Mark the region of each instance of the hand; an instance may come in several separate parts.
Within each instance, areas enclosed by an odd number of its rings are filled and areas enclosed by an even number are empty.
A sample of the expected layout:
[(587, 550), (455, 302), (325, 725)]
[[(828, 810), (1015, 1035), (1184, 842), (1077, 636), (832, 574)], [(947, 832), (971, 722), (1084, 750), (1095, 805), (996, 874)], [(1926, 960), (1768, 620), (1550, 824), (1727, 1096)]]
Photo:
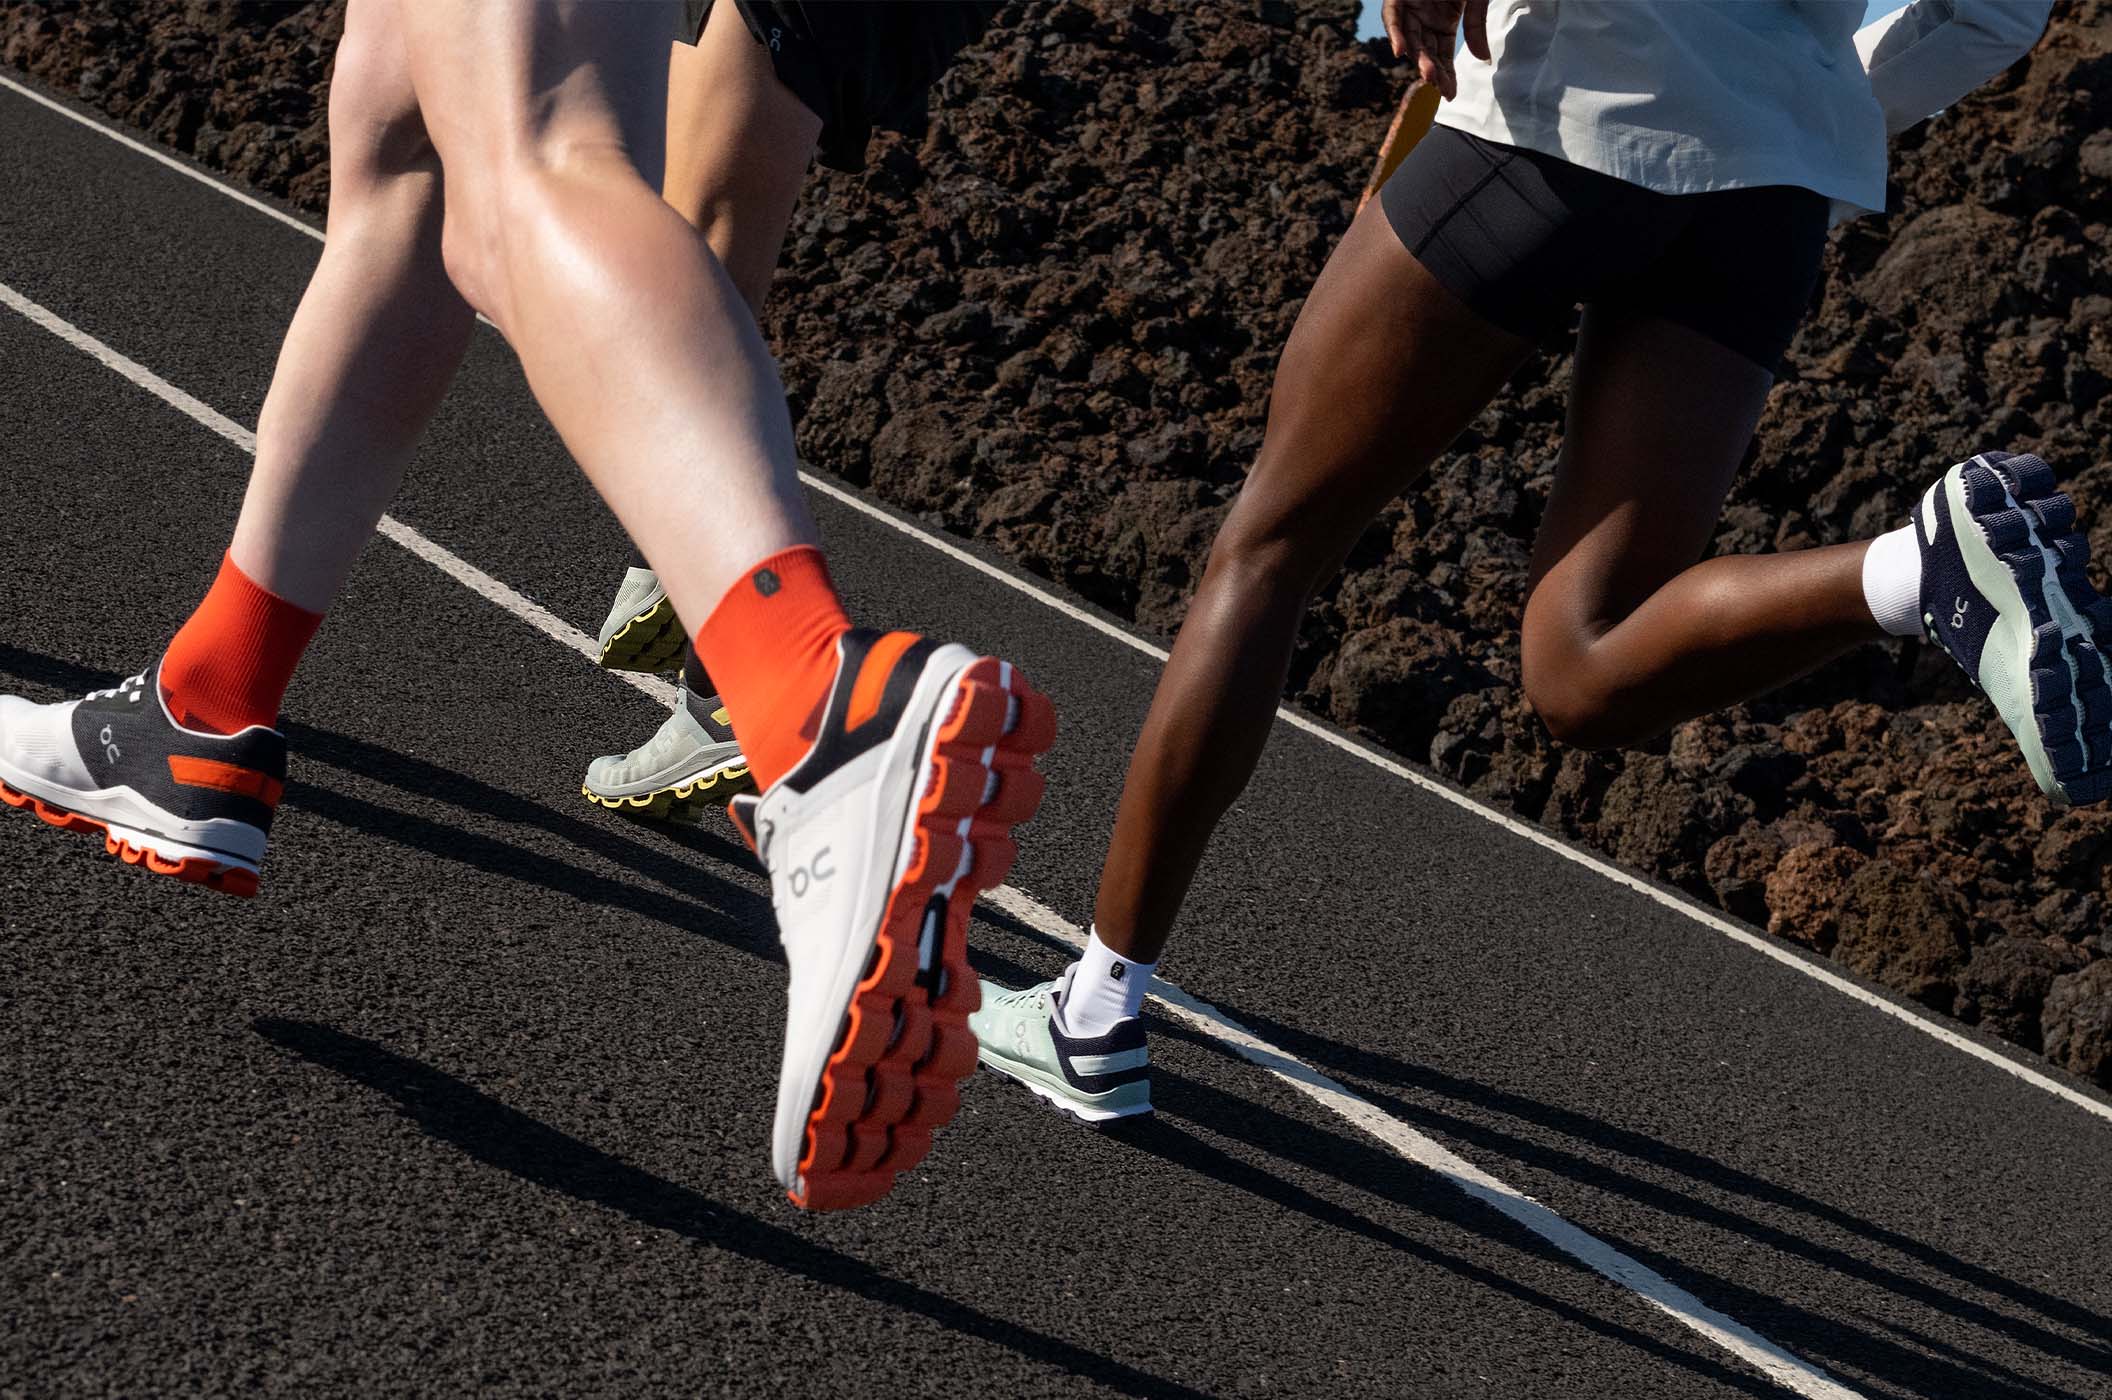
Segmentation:
[(1464, 24), (1466, 48), (1476, 57), (1486, 62), (1491, 58), (1487, 34), (1488, 0), (1385, 0), (1382, 16), (1396, 58), (1414, 59), (1421, 80), (1435, 84), (1443, 98), (1453, 100), (1457, 91), (1454, 63), (1456, 37)]

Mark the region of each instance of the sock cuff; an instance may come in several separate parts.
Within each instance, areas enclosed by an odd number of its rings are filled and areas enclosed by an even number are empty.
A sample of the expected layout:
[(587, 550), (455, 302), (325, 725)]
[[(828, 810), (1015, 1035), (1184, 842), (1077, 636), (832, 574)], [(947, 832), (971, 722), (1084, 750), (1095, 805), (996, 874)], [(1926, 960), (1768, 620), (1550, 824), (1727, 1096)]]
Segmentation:
[(1862, 563), (1862, 583), (1865, 600), (1877, 624), (1891, 636), (1913, 636), (1922, 634), (1921, 603), (1921, 552), (1912, 521), (1908, 524), (1878, 537), (1870, 544)]
[(744, 605), (770, 599), (790, 589), (795, 596), (818, 586), (831, 601), (838, 598), (824, 555), (817, 546), (803, 544), (780, 550), (755, 562), (726, 590), (693, 636), (697, 650), (707, 652), (712, 648), (709, 636), (715, 629), (722, 632), (729, 626), (741, 626)]

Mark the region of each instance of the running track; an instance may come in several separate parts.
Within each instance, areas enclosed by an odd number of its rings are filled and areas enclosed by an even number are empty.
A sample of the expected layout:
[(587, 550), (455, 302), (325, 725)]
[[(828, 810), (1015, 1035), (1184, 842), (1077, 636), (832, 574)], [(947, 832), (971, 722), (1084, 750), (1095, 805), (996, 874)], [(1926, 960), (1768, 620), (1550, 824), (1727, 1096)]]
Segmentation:
[[(15, 813), (0, 834), (0, 1395), (318, 1392), (823, 1395), (2038, 1396), (2112, 1394), (2112, 1103), (2048, 1068), (1507, 827), (1313, 727), (1280, 726), (1254, 788), (1229, 821), (1167, 972), (1180, 985), (1156, 1030), (1158, 1120), (1098, 1135), (983, 1077), (926, 1165), (876, 1210), (811, 1219), (785, 1205), (766, 1169), (781, 990), (763, 878), (722, 823), (681, 835), (607, 819), (575, 796), (583, 757), (647, 733), (658, 707), (567, 648), (598, 620), (623, 539), (538, 418), (507, 350), (485, 331), (409, 482), (289, 699), (297, 756), (261, 899), (247, 904), (145, 878)], [(183, 617), (225, 542), (249, 462), (241, 445), (318, 244), (287, 220), (7, 85), (0, 90), (0, 498), (12, 545), (0, 567), (0, 686), (54, 699), (135, 671)], [(1088, 898), (1123, 761), (1159, 667), (1147, 643), (855, 501), (817, 499), (853, 611), (1005, 651), (1057, 697), (1064, 721), (1048, 799), (1006, 893), (976, 929), (984, 970), (1014, 980), (1053, 972)]]

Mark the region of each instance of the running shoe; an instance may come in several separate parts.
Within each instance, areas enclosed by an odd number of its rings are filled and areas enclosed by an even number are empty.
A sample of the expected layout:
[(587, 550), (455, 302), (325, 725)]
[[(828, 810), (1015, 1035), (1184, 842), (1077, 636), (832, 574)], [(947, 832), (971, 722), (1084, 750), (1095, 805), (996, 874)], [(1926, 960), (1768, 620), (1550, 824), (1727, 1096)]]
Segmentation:
[(735, 798), (728, 811), (766, 867), (790, 973), (787, 1028), (773, 1141), (773, 1166), (794, 1204), (821, 1211), (876, 1201), (929, 1152), (933, 1133), (957, 1112), (958, 1082), (974, 1072), (977, 1046), (967, 1021), (978, 1005), (979, 985), (967, 962), (967, 924), (975, 895), (1002, 882), (1016, 853), (1009, 829), (1033, 815), (1045, 786), (1032, 761), (1054, 741), (1054, 712), (1048, 700), (1008, 663), (906, 634), (857, 630), (838, 641), (839, 668), (807, 755), (764, 793)]
[(184, 728), (168, 713), (157, 682), (144, 673), (78, 700), (40, 705), (18, 696), (0, 695), (0, 803), (27, 810), (60, 829), (101, 833), (107, 852), (148, 871), (238, 895), (255, 895), (268, 832), (286, 775), (286, 744), (278, 731), (257, 725), (226, 736)]
[(2112, 670), (2104, 654), (2112, 629), (2112, 606), (2085, 579), (2089, 550), (2069, 496), (2056, 490), (2053, 473), (2037, 456), (1985, 453), (1949, 469), (1925, 494), (1916, 512), (1921, 553), (1923, 622), (1928, 635), (1990, 699), (2022, 750), (2028, 766), (2042, 791), (2058, 805), (2098, 802), (2112, 795)]
[(684, 687), (668, 720), (647, 742), (626, 754), (598, 757), (590, 763), (581, 790), (587, 799), (603, 807), (628, 814), (680, 821), (698, 821), (705, 810), (753, 788), (746, 760), (734, 736), (725, 710), (716, 696), (700, 696)]
[(629, 567), (599, 633), (599, 665), (608, 670), (656, 672), (674, 667), (687, 639), (669, 599), (652, 568)]
[(1069, 968), (1059, 978), (1012, 992), (991, 981), (981, 984), (982, 1007), (969, 1022), (978, 1039), (980, 1063), (1018, 1082), (1055, 1107), (1085, 1122), (1094, 1123), (1151, 1113), (1148, 1046), (1141, 1018), (1125, 1018), (1099, 1037), (1071, 1037), (1062, 1032), (1058, 1013), (1072, 974)]

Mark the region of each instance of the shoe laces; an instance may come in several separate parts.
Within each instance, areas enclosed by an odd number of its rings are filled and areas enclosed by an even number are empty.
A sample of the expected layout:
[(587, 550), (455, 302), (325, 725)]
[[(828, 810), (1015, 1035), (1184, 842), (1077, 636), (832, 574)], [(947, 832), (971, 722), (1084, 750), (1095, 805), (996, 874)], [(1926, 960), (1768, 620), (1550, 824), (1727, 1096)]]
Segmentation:
[(1046, 981), (1019, 989), (1002, 993), (994, 999), (997, 1003), (1009, 1006), (1029, 1006), (1045, 993), (1052, 994), (1056, 985), (1056, 979)]
[(86, 698), (91, 701), (119, 697), (134, 689), (143, 689), (146, 681), (146, 674), (142, 672), (120, 682), (117, 686), (105, 689), (91, 691)]

